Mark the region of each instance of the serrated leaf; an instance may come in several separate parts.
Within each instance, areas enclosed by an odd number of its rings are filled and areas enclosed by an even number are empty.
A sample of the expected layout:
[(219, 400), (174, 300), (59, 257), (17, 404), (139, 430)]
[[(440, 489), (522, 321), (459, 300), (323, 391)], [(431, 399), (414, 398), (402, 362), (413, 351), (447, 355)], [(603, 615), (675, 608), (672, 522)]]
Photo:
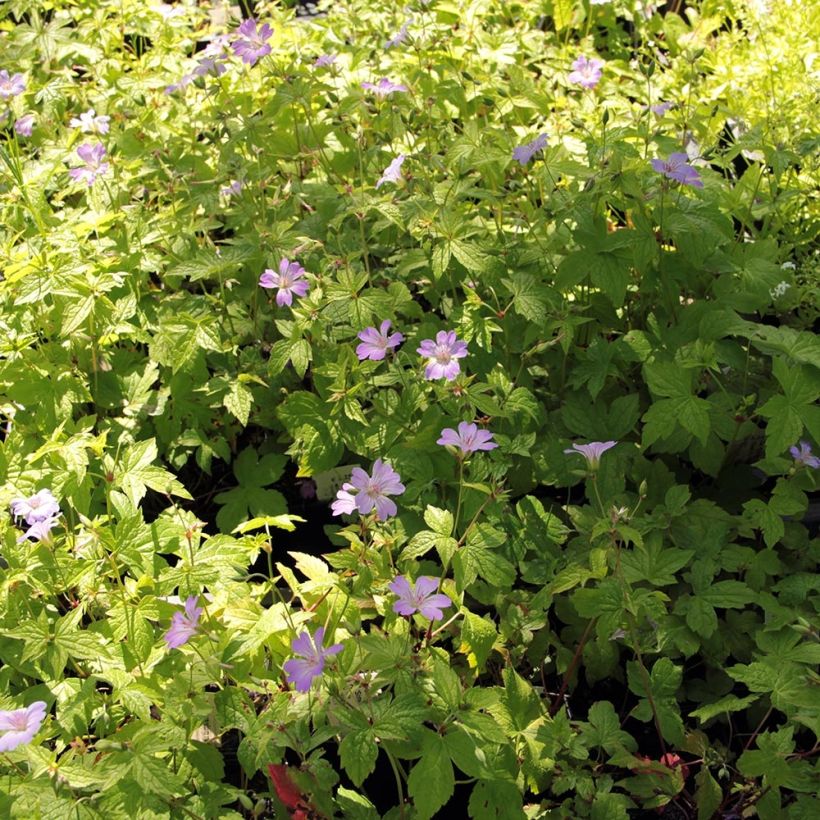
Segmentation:
[(462, 643), (460, 651), (467, 653), (469, 665), (481, 671), (484, 667), (497, 637), (496, 627), (492, 622), (471, 612), (465, 611), (461, 634)]
[(424, 736), (421, 759), (413, 766), (408, 779), (408, 791), (414, 802), (415, 816), (423, 820), (430, 820), (450, 798), (454, 791), (454, 775), (453, 768), (442, 737), (437, 732), (427, 731)]
[(232, 413), (243, 426), (247, 425), (253, 402), (253, 398), (252, 391), (244, 384), (238, 381), (234, 381), (231, 386), (223, 401), (224, 406)]

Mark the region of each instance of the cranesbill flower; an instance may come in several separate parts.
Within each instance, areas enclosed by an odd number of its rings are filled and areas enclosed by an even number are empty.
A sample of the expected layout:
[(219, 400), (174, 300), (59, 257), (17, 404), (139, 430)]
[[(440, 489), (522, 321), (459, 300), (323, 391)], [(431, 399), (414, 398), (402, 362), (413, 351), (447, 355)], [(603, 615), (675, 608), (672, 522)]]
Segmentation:
[(352, 470), (350, 483), (357, 492), (354, 497), (356, 508), (360, 514), (365, 515), (376, 509), (376, 519), (382, 521), (397, 513), (397, 505), (387, 496), (402, 494), (405, 490), (405, 486), (401, 483), (399, 474), (391, 468), (389, 464), (377, 459), (374, 463), (371, 476), (360, 467), (356, 467)]
[(387, 335), (392, 323), (388, 320), (384, 320), (378, 330), (374, 327), (369, 327), (356, 334), (361, 341), (355, 350), (359, 359), (363, 361), (367, 359), (378, 361), (384, 359), (388, 350), (394, 350), (404, 339), (404, 335), (398, 332)]
[(516, 147), (513, 151), (513, 159), (518, 161), (522, 166), (526, 165), (536, 153), (540, 152), (547, 144), (547, 134), (541, 134), (534, 140), (528, 143)]
[(428, 359), (424, 377), (430, 380), (443, 378), (450, 382), (460, 373), (460, 366), (458, 359), (468, 355), (467, 344), (463, 341), (458, 340), (455, 331), (438, 331), (435, 340), (423, 340), (416, 352)]
[(343, 645), (339, 643), (324, 648), (323, 643), (325, 631), (323, 627), (318, 627), (313, 638), (306, 629), (292, 642), (292, 651), (297, 657), (285, 662), (283, 666), (288, 681), (293, 684), (298, 692), (304, 693), (308, 692), (314, 679), (320, 676), (323, 672), (326, 659), (339, 653), (343, 649)]
[(597, 470), (600, 464), (600, 459), (603, 453), (616, 445), (617, 441), (608, 441), (606, 442), (593, 442), (583, 445), (573, 444), (571, 449), (564, 449), (564, 453), (571, 454), (579, 454), (583, 455), (590, 470)]
[(97, 133), (103, 135), (108, 133), (110, 129), (110, 117), (106, 115), (96, 115), (95, 108), (90, 108), (88, 111), (84, 112), (77, 117), (73, 117), (70, 121), (69, 125), (73, 128), (78, 128), (84, 133)]
[(377, 189), (382, 185), (388, 182), (392, 182), (397, 183), (401, 178), (401, 167), (406, 158), (406, 155), (402, 154), (393, 159), (386, 169), (384, 171), (380, 179), (377, 181), (375, 186)]
[(389, 49), (399, 45), (405, 43), (409, 35), (409, 26), (412, 22), (412, 18), (409, 18), (402, 26), (397, 34), (386, 42), (385, 48)]
[(573, 71), (569, 74), (568, 78), (569, 82), (580, 85), (584, 88), (589, 89), (594, 88), (601, 79), (604, 62), (596, 58), (589, 58), (584, 55), (580, 55), (572, 64)]
[(792, 446), (789, 451), (797, 464), (802, 464), (808, 467), (816, 468), (820, 468), (820, 458), (812, 454), (812, 449), (809, 443), (804, 440), (800, 440), (799, 446)]
[(220, 194), (226, 196), (234, 196), (239, 194), (244, 186), (242, 180), (232, 180), (228, 185), (220, 188)]
[(332, 514), (336, 516), (344, 514), (352, 514), (356, 509), (356, 504), (355, 495), (350, 492), (357, 490), (352, 483), (345, 482), (337, 493), (336, 500), (332, 503), (331, 508)]
[(46, 715), (47, 709), (46, 703), (42, 701), (36, 701), (27, 707), (14, 710), (0, 710), (0, 752), (9, 752), (22, 745), (30, 743), (41, 727)]
[(19, 518), (24, 518), (28, 524), (45, 521), (59, 515), (60, 508), (50, 489), (44, 488), (27, 498), (16, 498), (11, 501), (10, 508), (13, 515)]
[(17, 119), (14, 124), (14, 130), (19, 136), (30, 137), (32, 134), (35, 121), (35, 115), (30, 113), (23, 116)]
[(271, 27), (266, 23), (258, 28), (255, 18), (250, 18), (243, 21), (237, 31), (239, 36), (234, 41), (231, 46), (234, 52), (243, 62), (252, 66), (261, 58), (271, 53), (271, 46), (266, 42), (273, 34)]
[(0, 99), (8, 99), (16, 96), (20, 94), (25, 90), (26, 82), (24, 75), (20, 73), (16, 73), (10, 76), (7, 70), (0, 70)]
[(50, 534), (51, 530), (58, 526), (59, 522), (58, 518), (54, 517), (39, 521), (35, 521), (29, 525), (25, 532), (16, 541), (20, 543), (30, 538), (36, 541), (42, 541), (47, 539)]
[(704, 186), (696, 169), (691, 166), (688, 162), (689, 158), (687, 154), (682, 152), (673, 152), (667, 160), (656, 158), (651, 160), (651, 165), (654, 170), (668, 178), (683, 184), (690, 185), (697, 188), (703, 188)]
[(108, 172), (110, 166), (108, 162), (103, 161), (106, 154), (106, 150), (102, 143), (84, 143), (77, 150), (78, 156), (85, 162), (84, 166), (70, 169), (69, 174), (73, 180), (85, 182), (89, 189), (99, 176)]
[(417, 612), (430, 621), (443, 619), (443, 609), (450, 607), (453, 603), (447, 595), (437, 592), (441, 579), (427, 576), (420, 576), (415, 583), (415, 587), (403, 576), (399, 576), (388, 585), (390, 590), (398, 596), (398, 600), (393, 604), (393, 609), (397, 614), (408, 617)]
[(179, 648), (189, 641), (198, 631), (200, 617), (202, 613), (202, 608), (197, 606), (198, 596), (189, 596), (186, 601), (184, 607), (184, 612), (178, 611), (173, 613), (170, 627), (164, 635), (164, 639), (169, 649)]
[(317, 68), (324, 67), (328, 67), (336, 62), (338, 55), (330, 53), (319, 55), (313, 63), (313, 67)]
[(285, 258), (280, 261), (278, 273), (270, 269), (266, 269), (259, 279), (260, 286), (270, 289), (277, 288), (276, 303), (280, 306), (292, 306), (293, 293), (300, 297), (305, 296), (309, 289), (309, 283), (304, 279), (305, 269), (297, 262), (292, 262)]
[(673, 106), (672, 102), (665, 101), (660, 103), (649, 106), (649, 110), (654, 114), (659, 117), (661, 117), (667, 113)]
[(198, 77), (212, 76), (219, 77), (227, 72), (227, 67), (219, 57), (202, 57), (198, 62), (192, 73)]
[(480, 450), (489, 451), (499, 446), (494, 442), (492, 433), (485, 429), (481, 429), (474, 423), (469, 423), (461, 421), (458, 426), (457, 430), (450, 428), (446, 428), (441, 431), (441, 436), (436, 443), (443, 446), (454, 446), (459, 448), (463, 455)]
[(362, 89), (373, 91), (379, 97), (384, 97), (394, 92), (405, 92), (409, 89), (405, 85), (398, 83), (394, 83), (387, 78), (381, 78), (377, 83), (365, 82), (361, 83)]

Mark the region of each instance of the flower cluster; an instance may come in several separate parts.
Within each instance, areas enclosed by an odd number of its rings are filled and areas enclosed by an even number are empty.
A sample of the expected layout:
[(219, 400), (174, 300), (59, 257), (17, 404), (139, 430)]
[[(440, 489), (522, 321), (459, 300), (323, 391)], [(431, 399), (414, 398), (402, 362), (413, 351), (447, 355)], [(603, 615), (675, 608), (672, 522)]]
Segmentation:
[(59, 522), (60, 506), (50, 490), (46, 488), (39, 491), (27, 498), (18, 497), (11, 501), (10, 508), (14, 518), (22, 518), (28, 526), (28, 530), (17, 540), (22, 541), (29, 537), (39, 541), (44, 539)]

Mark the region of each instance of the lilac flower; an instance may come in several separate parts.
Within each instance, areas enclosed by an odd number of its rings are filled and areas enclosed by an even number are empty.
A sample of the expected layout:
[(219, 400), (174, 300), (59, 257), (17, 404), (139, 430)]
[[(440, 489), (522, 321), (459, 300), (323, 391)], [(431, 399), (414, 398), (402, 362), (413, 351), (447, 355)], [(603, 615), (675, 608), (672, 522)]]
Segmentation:
[(663, 116), (675, 105), (671, 102), (666, 101), (660, 103), (649, 106), (649, 110), (654, 114), (659, 117)]
[(221, 61), (219, 57), (202, 57), (198, 62), (193, 71), (193, 75), (199, 77), (204, 77), (209, 75), (219, 77), (227, 72), (227, 66)]
[(106, 115), (96, 115), (95, 108), (90, 108), (89, 110), (71, 119), (69, 125), (73, 128), (79, 128), (84, 133), (97, 133), (102, 135), (108, 133), (110, 128), (110, 117)]
[(526, 165), (536, 153), (540, 152), (547, 144), (547, 134), (541, 134), (534, 140), (528, 143), (516, 147), (513, 151), (513, 159), (518, 161), (522, 166)]
[(46, 540), (49, 536), (52, 529), (59, 525), (59, 521), (57, 517), (53, 517), (40, 521), (35, 521), (29, 524), (28, 528), (17, 540), (18, 544), (29, 538), (39, 541)]
[(240, 180), (232, 180), (228, 185), (220, 188), (220, 194), (226, 196), (231, 196), (238, 195), (244, 186), (243, 182)]
[(290, 262), (286, 257), (280, 261), (278, 274), (270, 269), (266, 269), (259, 279), (260, 286), (267, 288), (278, 288), (276, 303), (280, 306), (292, 306), (292, 294), (302, 297), (308, 292), (309, 284), (304, 278), (305, 270), (298, 262)]
[(800, 440), (799, 446), (792, 446), (789, 451), (797, 464), (802, 464), (816, 469), (820, 467), (820, 458), (812, 454), (812, 449), (809, 443), (804, 440)]
[(596, 58), (588, 58), (583, 55), (577, 58), (572, 64), (573, 71), (569, 74), (568, 78), (569, 82), (576, 84), (580, 84), (583, 88), (590, 89), (595, 87), (601, 79), (604, 62)]
[(704, 188), (703, 183), (697, 171), (688, 162), (689, 158), (686, 153), (678, 152), (673, 152), (666, 161), (659, 158), (651, 159), (651, 165), (654, 170), (668, 178), (683, 184), (692, 186), (698, 188)]
[(361, 361), (368, 359), (375, 361), (379, 361), (384, 359), (388, 350), (394, 350), (404, 339), (404, 335), (399, 332), (387, 335), (392, 323), (388, 320), (384, 320), (378, 330), (374, 327), (369, 327), (358, 333), (357, 335), (361, 342), (356, 349), (356, 354)]
[(600, 463), (600, 458), (603, 453), (616, 445), (617, 441), (608, 441), (606, 442), (593, 442), (583, 445), (573, 444), (571, 449), (564, 449), (564, 453), (571, 454), (577, 453), (583, 455), (590, 470), (597, 470)]
[(178, 611), (173, 613), (170, 627), (163, 637), (169, 650), (181, 647), (185, 644), (195, 635), (198, 630), (200, 617), (202, 613), (202, 608), (197, 606), (198, 596), (189, 596), (186, 601), (184, 607), (184, 612)]
[(388, 182), (392, 182), (397, 183), (401, 178), (401, 167), (406, 158), (406, 155), (402, 154), (393, 159), (386, 169), (384, 171), (381, 177), (377, 182), (375, 186), (377, 189), (382, 185)]
[(313, 63), (313, 67), (317, 68), (324, 67), (328, 67), (336, 62), (338, 55), (330, 53), (320, 55)]
[(389, 49), (399, 45), (405, 43), (409, 35), (409, 26), (413, 21), (411, 16), (403, 25), (397, 34), (385, 43), (385, 48)]
[(79, 167), (70, 169), (69, 174), (73, 180), (85, 182), (89, 189), (99, 176), (108, 172), (110, 165), (102, 160), (106, 155), (106, 150), (102, 143), (84, 143), (77, 150), (77, 155), (87, 164)]
[(425, 378), (430, 380), (443, 378), (449, 381), (454, 380), (460, 371), (460, 366), (458, 359), (468, 355), (467, 344), (457, 339), (456, 333), (452, 331), (438, 331), (435, 341), (428, 339), (421, 342), (417, 352), (428, 360), (425, 372)]
[(238, 30), (239, 35), (232, 44), (233, 51), (243, 62), (252, 66), (261, 58), (271, 53), (271, 46), (266, 41), (272, 36), (273, 31), (267, 23), (258, 28), (255, 18), (250, 18), (243, 21)]
[(282, 665), (288, 681), (293, 684), (298, 692), (304, 693), (308, 692), (314, 679), (320, 676), (323, 672), (326, 659), (339, 653), (344, 648), (339, 642), (324, 649), (323, 644), (325, 631), (323, 627), (318, 627), (313, 638), (306, 629), (292, 642), (292, 651), (297, 657), (287, 661)]
[(458, 429), (446, 428), (441, 431), (441, 436), (436, 443), (443, 446), (454, 446), (460, 448), (463, 455), (480, 450), (489, 451), (499, 446), (494, 442), (492, 434), (487, 430), (481, 429), (474, 423), (461, 422), (458, 424)]
[(46, 703), (42, 701), (36, 701), (27, 707), (14, 710), (0, 710), (0, 738), (0, 752), (10, 752), (22, 745), (30, 743), (41, 727), (46, 715), (47, 709)]
[(8, 70), (0, 70), (0, 99), (8, 99), (16, 96), (20, 94), (25, 90), (26, 82), (24, 75), (19, 73), (9, 76)]
[(35, 115), (31, 113), (23, 116), (17, 119), (14, 124), (14, 130), (18, 135), (26, 137), (31, 137), (35, 121)]
[(360, 467), (356, 467), (352, 470), (350, 483), (344, 485), (337, 497), (337, 509), (347, 513), (347, 500), (341, 496), (342, 491), (352, 495), (351, 490), (355, 489), (354, 504), (359, 513), (365, 515), (375, 510), (377, 520), (383, 521), (397, 513), (397, 505), (386, 496), (402, 494), (406, 487), (400, 483), (400, 475), (380, 459), (376, 459), (371, 476)]
[(332, 503), (331, 508), (332, 514), (336, 516), (344, 514), (352, 514), (356, 509), (356, 501), (355, 496), (350, 492), (356, 490), (353, 484), (346, 482), (337, 493), (336, 500)]
[(386, 77), (380, 79), (377, 83), (365, 82), (360, 84), (363, 89), (373, 91), (379, 97), (385, 97), (393, 92), (406, 92), (408, 89), (406, 85), (394, 83)]
[(440, 579), (423, 575), (417, 579), (414, 588), (404, 576), (398, 576), (388, 586), (390, 590), (398, 596), (398, 600), (393, 604), (393, 609), (397, 614), (408, 617), (417, 612), (430, 621), (443, 619), (443, 609), (450, 607), (453, 603), (447, 595), (437, 592), (440, 583)]
[(231, 46), (232, 39), (230, 34), (221, 34), (213, 37), (202, 52), (202, 56), (216, 58), (226, 58), (226, 52)]
[(10, 507), (12, 514), (16, 517), (25, 519), (28, 524), (46, 521), (60, 514), (60, 508), (50, 489), (44, 488), (27, 498), (16, 498), (11, 501)]
[(195, 75), (192, 73), (183, 75), (178, 82), (170, 84), (164, 89), (164, 93), (169, 95), (177, 91), (185, 88), (196, 79)]

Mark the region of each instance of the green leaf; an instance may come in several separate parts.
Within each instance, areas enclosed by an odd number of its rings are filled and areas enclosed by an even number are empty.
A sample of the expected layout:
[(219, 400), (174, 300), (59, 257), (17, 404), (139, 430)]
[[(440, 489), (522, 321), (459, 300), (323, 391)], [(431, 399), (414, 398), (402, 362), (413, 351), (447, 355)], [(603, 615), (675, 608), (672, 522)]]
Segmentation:
[(346, 734), (339, 745), (339, 752), (342, 765), (356, 787), (361, 786), (366, 777), (374, 770), (379, 748), (376, 742), (376, 736), (371, 728), (366, 728), (353, 731)]
[(719, 715), (744, 710), (760, 698), (756, 695), (752, 695), (741, 698), (733, 695), (727, 695), (713, 703), (702, 706), (697, 709), (690, 712), (690, 716), (695, 717), (703, 723)]
[(466, 610), (461, 633), (462, 644), (460, 651), (468, 653), (468, 661), (471, 667), (476, 667), (479, 671), (483, 670), (490, 653), (498, 636), (495, 625), (489, 620)]
[(714, 816), (723, 799), (723, 791), (706, 766), (702, 766), (695, 779), (696, 785), (695, 799), (697, 806), (697, 820), (711, 820)]
[(253, 402), (253, 397), (252, 392), (249, 387), (238, 381), (234, 381), (231, 386), (223, 401), (224, 405), (237, 419), (243, 426), (247, 425)]
[(424, 518), (425, 522), (432, 531), (442, 536), (449, 536), (453, 533), (454, 522), (453, 515), (448, 511), (444, 510), (428, 505), (424, 513)]
[(478, 820), (524, 820), (528, 816), (524, 813), (521, 793), (513, 781), (484, 779), (478, 781), (473, 788), (468, 805), (469, 816)]
[(694, 597), (687, 600), (686, 617), (686, 623), (695, 633), (705, 638), (709, 638), (717, 628), (718, 624), (718, 620), (714, 607), (701, 597)]
[(454, 791), (454, 776), (453, 767), (441, 736), (437, 732), (427, 731), (424, 735), (421, 758), (413, 767), (408, 778), (408, 790), (416, 809), (415, 816), (423, 820), (429, 820), (450, 798)]

